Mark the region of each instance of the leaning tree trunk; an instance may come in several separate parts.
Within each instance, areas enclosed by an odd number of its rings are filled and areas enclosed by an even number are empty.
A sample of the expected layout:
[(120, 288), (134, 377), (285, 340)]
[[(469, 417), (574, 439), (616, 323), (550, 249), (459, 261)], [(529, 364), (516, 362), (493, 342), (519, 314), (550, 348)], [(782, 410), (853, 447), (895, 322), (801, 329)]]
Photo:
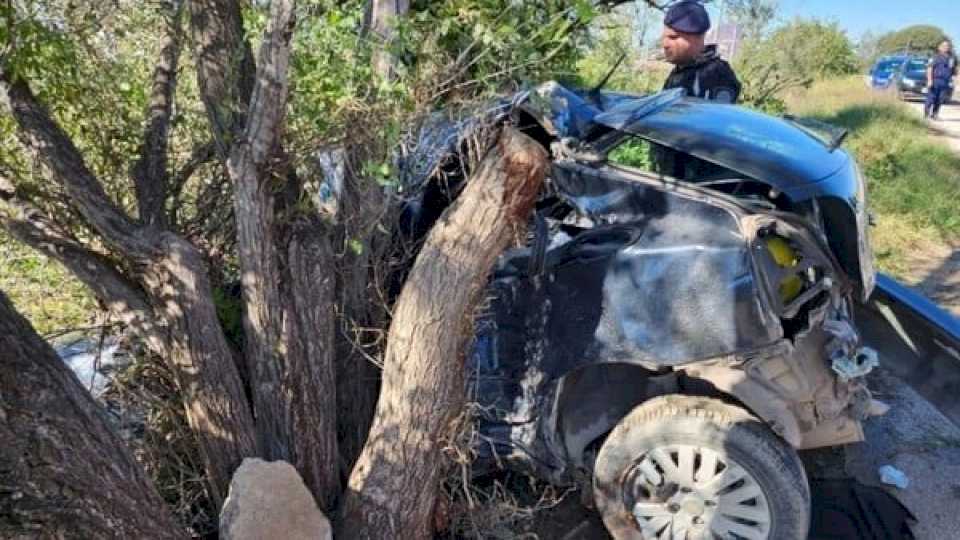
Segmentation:
[(548, 167), (546, 151), (532, 139), (508, 127), (472, 177), (463, 193), (430, 233), (397, 301), (389, 334), (381, 392), (371, 433), (351, 476), (342, 515), (339, 538), (431, 538), (432, 516), (441, 474), (439, 437), (462, 407), (465, 391), (464, 368), (465, 350), (472, 332), (472, 316), (496, 258), (525, 224)]
[(102, 411), (54, 352), (16, 311), (4, 295), (0, 292), (0, 441), (0, 538), (140, 538), (163, 539), (186, 538), (186, 533), (180, 528), (128, 449), (109, 425)]

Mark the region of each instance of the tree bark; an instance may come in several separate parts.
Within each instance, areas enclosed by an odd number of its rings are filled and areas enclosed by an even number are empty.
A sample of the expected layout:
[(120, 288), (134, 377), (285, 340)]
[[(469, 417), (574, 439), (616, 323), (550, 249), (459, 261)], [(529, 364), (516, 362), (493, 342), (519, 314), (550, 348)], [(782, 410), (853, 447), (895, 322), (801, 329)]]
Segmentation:
[(286, 373), (283, 378), (283, 395), (290, 396), (291, 429), (294, 439), (293, 462), (323, 510), (329, 512), (334, 509), (342, 487), (336, 424), (337, 394), (334, 347), (336, 317), (333, 309), (336, 280), (330, 269), (330, 262), (334, 256), (327, 233), (314, 219), (295, 224), (288, 248), (289, 286), (289, 302), (285, 303), (284, 315), (287, 333), (285, 340), (289, 345)]
[(128, 449), (108, 424), (102, 411), (53, 351), (15, 310), (5, 296), (0, 292), (0, 441), (0, 538), (145, 538), (164, 539), (187, 538), (186, 534), (176, 522)]
[(380, 42), (374, 52), (372, 61), (374, 72), (385, 80), (393, 77), (395, 72), (397, 59), (389, 50), (394, 38), (395, 32), (393, 27), (397, 18), (406, 14), (410, 8), (410, 0), (368, 0), (366, 18), (366, 29), (376, 36)]
[(254, 86), (255, 65), (251, 48), (244, 36), (243, 22), (238, 0), (187, 0), (189, 4), (190, 23), (199, 88), (220, 158), (226, 162), (235, 138), (242, 131), (245, 124), (245, 114)]
[[(70, 194), (70, 202), (133, 270), (123, 275), (114, 264), (58, 233), (40, 213), (28, 211), (19, 216), (4, 217), (0, 222), (18, 237), (58, 259), (86, 283), (107, 307), (119, 314), (148, 340), (147, 344), (168, 360), (177, 376), (189, 422), (198, 437), (215, 501), (218, 505), (225, 497), (231, 474), (244, 457), (257, 455), (253, 420), (234, 359), (216, 315), (207, 270), (198, 250), (183, 238), (153, 226), (137, 224), (106, 195), (102, 185), (86, 165), (75, 145), (33, 94), (25, 80), (11, 76), (0, 68), (0, 89), (6, 93), (21, 141), (39, 157), (54, 178)], [(18, 200), (9, 187), (0, 191), (1, 205), (11, 207)]]
[(430, 232), (396, 304), (389, 334), (381, 392), (373, 425), (364, 448), (349, 481), (338, 538), (383, 538), (420, 539), (431, 538), (433, 511), (441, 474), (439, 437), (462, 408), (465, 390), (464, 361), (467, 345), (473, 333), (472, 316), (496, 259), (525, 224), (548, 169), (547, 155), (542, 146), (512, 128), (505, 128), (498, 142), (471, 177), (464, 192)]
[(254, 420), (233, 355), (218, 319), (207, 267), (200, 251), (187, 241), (172, 233), (164, 233), (159, 241), (163, 254), (144, 269), (142, 279), (158, 318), (165, 325), (167, 350), (165, 356), (175, 373), (190, 427), (197, 437), (215, 504), (219, 507), (225, 499), (232, 474), (245, 457), (260, 456)]
[(168, 147), (168, 136), (173, 108), (178, 62), (180, 53), (182, 0), (167, 0), (160, 5), (163, 10), (167, 27), (161, 46), (160, 57), (154, 69), (146, 126), (139, 158), (131, 172), (137, 197), (140, 221), (144, 224), (164, 228), (167, 224), (167, 215), (164, 208), (169, 182), (169, 174), (167, 169)]
[(245, 356), (250, 376), (259, 440), (268, 460), (291, 460), (293, 439), (290, 426), (292, 396), (284, 395), (281, 387), (288, 351), (283, 336), (283, 303), (278, 255), (276, 203), (277, 177), (284, 177), (284, 165), (270, 162), (277, 154), (282, 132), (288, 87), (287, 74), (293, 25), (293, 2), (289, 0), (274, 0), (271, 4), (271, 21), (261, 49), (256, 81), (249, 107), (246, 128), (232, 147), (227, 165), (229, 175), (234, 185), (234, 206), (244, 303)]
[(227, 165), (234, 188), (234, 209), (244, 297), (245, 356), (250, 376), (259, 442), (267, 459), (284, 459), (294, 464), (321, 505), (329, 509), (339, 493), (335, 413), (336, 397), (333, 364), (334, 301), (332, 267), (333, 252), (317, 220), (303, 220), (291, 226), (277, 218), (283, 182), (297, 184), (284, 162), (281, 144), (289, 84), (288, 74), (295, 5), (294, 0), (273, 0), (269, 25), (261, 49), (244, 132), (234, 142)]

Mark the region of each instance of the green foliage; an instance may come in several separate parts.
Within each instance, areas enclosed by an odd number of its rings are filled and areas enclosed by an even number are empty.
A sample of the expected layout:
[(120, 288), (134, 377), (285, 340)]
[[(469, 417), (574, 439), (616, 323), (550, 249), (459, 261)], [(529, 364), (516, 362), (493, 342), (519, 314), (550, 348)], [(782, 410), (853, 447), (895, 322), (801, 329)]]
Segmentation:
[(655, 167), (653, 156), (653, 147), (649, 142), (639, 138), (630, 138), (625, 141), (608, 154), (608, 160), (614, 163), (636, 168), (647, 171), (653, 171)]
[(906, 258), (910, 240), (916, 238), (935, 243), (960, 239), (960, 158), (949, 148), (931, 139), (918, 113), (891, 97), (870, 92), (858, 77), (819, 82), (809, 91), (792, 97), (790, 111), (851, 129), (851, 135), (846, 145), (855, 155), (868, 181), (871, 208), (877, 214), (880, 224), (874, 236), (879, 248), (881, 268), (897, 271), (899, 263)]
[(806, 76), (817, 80), (851, 74), (857, 71), (858, 63), (853, 46), (843, 30), (834, 22), (827, 23), (822, 21), (797, 19), (774, 32), (770, 38), (768, 46), (779, 54), (783, 63), (791, 69), (796, 70)]
[[(634, 42), (635, 35), (647, 28), (637, 28), (636, 20), (621, 12), (613, 12), (599, 17), (596, 22), (599, 29), (595, 31), (592, 42), (577, 64), (577, 76), (574, 82), (578, 86), (591, 88), (602, 82), (625, 54), (624, 60), (606, 83), (605, 89), (644, 94), (659, 91), (670, 69), (663, 63), (644, 62), (644, 58), (650, 56), (649, 51), (638, 50)], [(650, 21), (640, 21), (647, 26)]]
[(762, 37), (775, 18), (780, 4), (779, 0), (722, 0), (721, 5), (729, 21), (736, 23), (748, 40), (755, 40)]
[(41, 335), (64, 329), (84, 327), (92, 323), (98, 306), (84, 286), (75, 279), (58, 263), (16, 242), (0, 231), (0, 289), (8, 295), (18, 311), (30, 320), (34, 327)]
[(780, 95), (791, 89), (808, 87), (813, 81), (855, 73), (860, 66), (852, 44), (836, 23), (826, 23), (821, 21), (797, 19), (778, 29), (765, 39), (747, 43), (734, 65), (744, 85), (742, 100), (744, 104), (772, 113), (782, 113), (786, 109)]
[[(399, 26), (403, 38), (398, 44), (402, 57), (412, 58), (410, 64), (423, 75), (445, 78), (459, 90), (473, 94), (502, 91), (506, 87), (531, 84), (573, 72), (586, 26), (597, 16), (591, 0), (549, 0), (538, 2), (507, 0), (452, 0), (444, 2), (413, 2), (414, 11), (407, 24)], [(443, 70), (449, 67), (455, 68), (452, 74)]]
[(888, 54), (901, 52), (920, 53), (931, 53), (935, 51), (940, 42), (947, 38), (946, 34), (941, 28), (931, 25), (914, 25), (897, 31), (886, 34), (879, 38), (877, 46), (879, 54)]

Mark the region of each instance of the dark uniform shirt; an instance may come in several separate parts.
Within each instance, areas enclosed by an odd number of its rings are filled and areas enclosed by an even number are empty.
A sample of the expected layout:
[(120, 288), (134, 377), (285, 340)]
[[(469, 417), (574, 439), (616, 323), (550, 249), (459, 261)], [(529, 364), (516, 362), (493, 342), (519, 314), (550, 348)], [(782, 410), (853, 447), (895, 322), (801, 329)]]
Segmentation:
[(741, 85), (729, 64), (718, 56), (716, 45), (708, 45), (703, 52), (691, 64), (675, 66), (665, 83), (664, 90), (681, 87), (686, 89), (687, 95), (700, 98), (727, 103), (737, 103), (741, 90)]
[[(737, 103), (741, 90), (741, 85), (728, 63), (720, 58), (714, 45), (709, 45), (695, 61), (689, 64), (675, 67), (668, 77), (664, 85), (664, 90), (675, 88), (684, 88), (689, 96), (725, 103)], [(698, 181), (729, 177), (730, 172), (724, 168), (679, 152), (664, 146), (656, 145), (653, 150), (653, 158), (655, 171), (681, 180)]]
[(953, 78), (957, 73), (957, 59), (951, 54), (946, 55), (942, 54), (936, 54), (929, 62), (932, 72), (933, 85), (939, 87), (946, 87), (950, 86)]

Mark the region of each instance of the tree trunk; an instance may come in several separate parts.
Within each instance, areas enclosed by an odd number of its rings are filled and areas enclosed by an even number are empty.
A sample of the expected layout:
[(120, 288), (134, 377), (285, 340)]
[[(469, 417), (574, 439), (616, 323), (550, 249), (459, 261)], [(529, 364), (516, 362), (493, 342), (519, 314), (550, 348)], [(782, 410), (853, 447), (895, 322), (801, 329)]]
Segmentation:
[(464, 358), (473, 329), (472, 316), (496, 259), (525, 224), (548, 168), (547, 154), (540, 144), (511, 128), (505, 128), (498, 142), (471, 177), (464, 192), (430, 232), (395, 306), (387, 347), (381, 393), (373, 425), (364, 449), (350, 477), (338, 538), (376, 539), (380, 538), (421, 539), (431, 538), (433, 511), (441, 474), (439, 437), (462, 408), (465, 393)]
[(165, 255), (148, 266), (143, 277), (149, 296), (159, 317), (165, 324), (167, 346), (164, 357), (176, 375), (188, 422), (198, 441), (211, 487), (211, 494), (217, 507), (223, 503), (233, 473), (245, 457), (259, 456), (254, 420), (232, 352), (224, 335), (217, 316), (206, 266), (200, 252), (192, 244), (168, 232), (161, 243)]
[(329, 512), (333, 510), (341, 490), (341, 470), (339, 466), (336, 418), (337, 400), (334, 348), (335, 318), (334, 305), (336, 281), (330, 266), (334, 256), (326, 232), (315, 221), (295, 224), (288, 248), (289, 300), (285, 305), (286, 341), (289, 345), (287, 370), (283, 378), (283, 394), (290, 396), (291, 430), (295, 440), (292, 462), (298, 470), (323, 510)]
[(397, 18), (403, 16), (410, 10), (410, 0), (368, 0), (365, 25), (367, 30), (373, 33), (381, 42), (374, 52), (373, 59), (373, 66), (374, 72), (384, 79), (389, 79), (393, 77), (396, 67), (396, 57), (389, 50), (395, 34), (394, 26)]
[(236, 365), (218, 320), (206, 268), (197, 248), (177, 235), (133, 222), (105, 193), (102, 183), (90, 171), (76, 146), (35, 97), (24, 79), (14, 78), (0, 69), (0, 90), (5, 92), (18, 127), (17, 133), (26, 148), (31, 149), (70, 196), (70, 202), (130, 266), (139, 270), (135, 275), (123, 275), (111, 261), (58, 232), (40, 213), (19, 201), (9, 182), (0, 181), (0, 208), (13, 211), (0, 217), (0, 223), (22, 240), (61, 261), (97, 294), (98, 298), (145, 338), (152, 349), (170, 361), (183, 394), (187, 417), (199, 440), (216, 504), (222, 503), (233, 470), (245, 457), (257, 455), (252, 418)]
[(180, 528), (128, 449), (108, 424), (103, 412), (54, 352), (15, 310), (5, 296), (0, 292), (0, 441), (0, 538), (140, 538), (163, 539), (186, 538), (186, 533)]
[(191, 33), (199, 90), (207, 113), (219, 157), (225, 161), (236, 136), (242, 131), (245, 123), (245, 113), (253, 89), (255, 68), (252, 51), (244, 35), (243, 21), (238, 0), (187, 0), (189, 9)]
[(317, 219), (288, 224), (281, 217), (283, 187), (299, 189), (295, 176), (288, 173), (281, 146), (288, 90), (288, 71), (295, 10), (294, 0), (272, 0), (269, 25), (259, 52), (255, 82), (246, 115), (245, 129), (234, 141), (227, 164), (234, 187), (234, 209), (244, 297), (245, 355), (249, 371), (259, 440), (266, 459), (283, 459), (295, 464), (320, 504), (329, 509), (340, 491), (335, 419), (336, 397), (333, 364), (333, 253)]

